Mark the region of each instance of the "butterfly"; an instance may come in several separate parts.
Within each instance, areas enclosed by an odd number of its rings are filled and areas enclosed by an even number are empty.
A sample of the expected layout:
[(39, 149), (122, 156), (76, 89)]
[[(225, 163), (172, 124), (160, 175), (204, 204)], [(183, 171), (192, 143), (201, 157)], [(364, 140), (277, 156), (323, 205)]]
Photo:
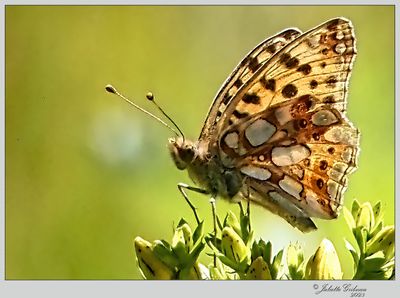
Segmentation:
[(287, 29), (264, 41), (253, 49), (239, 64), (223, 85), (212, 104), (198, 141), (191, 141), (181, 137), (169, 139), (168, 147), (177, 168), (188, 171), (189, 175), (201, 192), (232, 201), (248, 200), (269, 210), (303, 232), (317, 229), (311, 217), (326, 219), (336, 218), (343, 203), (343, 196), (348, 184), (348, 175), (356, 169), (359, 146), (360, 133), (346, 117), (346, 102), (349, 78), (356, 52), (354, 31), (351, 22), (344, 18), (334, 18), (304, 33), (295, 28)]
[[(348, 175), (357, 169), (360, 133), (346, 117), (348, 83), (356, 51), (354, 31), (351, 22), (344, 18), (334, 18), (304, 33), (296, 28), (287, 29), (265, 40), (248, 53), (224, 83), (212, 103), (200, 135), (197, 141), (188, 140), (171, 119), (157, 106), (181, 133), (167, 142), (170, 154), (177, 168), (188, 172), (196, 187), (180, 183), (178, 187), (184, 197), (195, 212), (185, 190), (190, 190), (210, 195), (212, 199), (219, 197), (234, 202), (245, 200), (266, 208), (303, 232), (318, 229), (311, 218), (336, 219), (343, 204), (343, 196), (348, 184)], [(117, 94), (136, 107), (169, 127), (166, 123), (131, 102), (111, 86), (106, 86), (107, 91)], [(153, 100), (151, 93), (147, 98)]]

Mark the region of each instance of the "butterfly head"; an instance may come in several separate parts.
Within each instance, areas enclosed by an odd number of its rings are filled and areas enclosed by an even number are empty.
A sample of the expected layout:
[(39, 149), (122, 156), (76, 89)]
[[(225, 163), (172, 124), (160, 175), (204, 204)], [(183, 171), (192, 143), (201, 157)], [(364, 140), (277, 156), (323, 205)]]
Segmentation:
[(188, 165), (192, 163), (196, 157), (196, 147), (194, 143), (182, 137), (178, 137), (174, 138), (170, 138), (168, 141), (168, 148), (170, 152), (172, 158), (175, 164), (178, 169), (182, 170), (186, 169)]

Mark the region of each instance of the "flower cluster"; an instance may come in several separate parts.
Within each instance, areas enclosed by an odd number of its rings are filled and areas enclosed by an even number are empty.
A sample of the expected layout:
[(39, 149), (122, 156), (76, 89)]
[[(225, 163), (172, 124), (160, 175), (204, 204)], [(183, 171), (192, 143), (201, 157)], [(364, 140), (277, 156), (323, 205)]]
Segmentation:
[[(213, 279), (217, 280), (236, 279), (256, 279), (260, 280), (289, 279), (295, 280), (310, 279), (314, 280), (327, 279), (342, 279), (343, 275), (339, 259), (334, 246), (328, 239), (323, 239), (315, 252), (308, 259), (304, 258), (303, 248), (297, 243), (292, 243), (274, 255), (272, 249), (272, 244), (261, 239), (256, 241), (250, 224), (249, 209), (245, 212), (241, 204), (239, 220), (233, 212), (229, 211), (222, 223), (217, 218), (216, 222), (219, 232), (215, 231), (205, 234), (203, 230), (203, 222), (199, 223), (193, 233), (187, 222), (182, 219), (175, 229), (171, 244), (163, 240), (157, 240), (151, 243), (137, 236), (134, 242), (138, 265), (143, 277), (147, 279)], [(358, 249), (354, 248), (349, 241), (345, 240), (345, 245), (352, 255), (354, 262), (354, 279), (394, 279), (394, 226), (384, 226), (381, 210), (381, 202), (376, 203), (373, 208), (370, 203), (359, 204), (355, 199), (351, 211), (344, 209), (344, 215), (347, 223), (353, 233)], [(200, 263), (198, 259), (207, 246), (211, 251), (206, 253), (213, 258), (208, 267)]]
[(134, 244), (138, 263), (142, 276), (146, 279), (209, 279), (209, 274), (208, 270), (204, 265), (199, 263), (197, 259), (205, 246), (203, 238), (203, 223), (199, 224), (193, 233), (187, 222), (182, 219), (175, 229), (171, 244), (163, 240), (156, 240), (152, 243), (145, 240), (140, 237), (135, 237)]
[(395, 230), (393, 225), (385, 226), (381, 210), (381, 202), (378, 202), (373, 206), (368, 202), (361, 204), (354, 199), (351, 211), (344, 209), (344, 214), (347, 224), (351, 229), (357, 244), (358, 250), (355, 249), (351, 243), (346, 240), (346, 246), (352, 255), (354, 263), (354, 268), (355, 274), (353, 279), (365, 279), (369, 280), (388, 279), (394, 279), (394, 244)]

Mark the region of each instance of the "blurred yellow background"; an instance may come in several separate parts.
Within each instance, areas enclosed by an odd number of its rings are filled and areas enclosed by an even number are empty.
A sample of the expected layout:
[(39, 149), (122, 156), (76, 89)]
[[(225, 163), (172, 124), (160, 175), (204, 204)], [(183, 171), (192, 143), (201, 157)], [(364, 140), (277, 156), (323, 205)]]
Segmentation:
[[(393, 224), (394, 220), (394, 7), (385, 6), (254, 6), (250, 7), (164, 6), (6, 6), (6, 279), (140, 279), (135, 262), (133, 239), (138, 235), (148, 240), (163, 239), (170, 241), (173, 226), (182, 216), (195, 226), (193, 215), (176, 188), (178, 182), (191, 183), (186, 174), (175, 169), (165, 146), (171, 132), (104, 90), (104, 85), (111, 83), (148, 110), (156, 111), (143, 96), (150, 90), (155, 94), (159, 102), (191, 139), (197, 138), (209, 107), (217, 90), (243, 56), (264, 39), (288, 27), (296, 27), (305, 31), (331, 18), (341, 16), (349, 18), (355, 27), (358, 52), (349, 88), (348, 116), (361, 131), (361, 151), (358, 171), (350, 177), (345, 203), (348, 208), (354, 197), (364, 201), (384, 201), (386, 223)], [(344, 278), (351, 277), (352, 265), (350, 253), (345, 249), (343, 238), (352, 239), (343, 217), (333, 221), (316, 220), (319, 231), (303, 235), (279, 218), (255, 206), (252, 210), (252, 223), (258, 237), (272, 241), (274, 252), (292, 242), (297, 241), (304, 245), (307, 258), (325, 236), (331, 239), (337, 248), (345, 273)], [(192, 200), (207, 223), (206, 229), (211, 230), (211, 213), (207, 197), (191, 193)], [(222, 218), (229, 207), (238, 214), (238, 206), (218, 201), (218, 213)]]

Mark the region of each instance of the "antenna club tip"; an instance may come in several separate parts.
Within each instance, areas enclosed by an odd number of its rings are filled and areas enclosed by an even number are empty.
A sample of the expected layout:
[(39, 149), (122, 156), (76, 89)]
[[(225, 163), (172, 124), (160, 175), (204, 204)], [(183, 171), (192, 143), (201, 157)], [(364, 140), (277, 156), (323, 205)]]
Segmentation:
[(155, 100), (154, 99), (154, 97), (153, 93), (149, 92), (146, 94), (146, 98), (151, 101)]
[(117, 94), (117, 93), (116, 89), (111, 85), (109, 84), (105, 86), (105, 90), (110, 93)]

